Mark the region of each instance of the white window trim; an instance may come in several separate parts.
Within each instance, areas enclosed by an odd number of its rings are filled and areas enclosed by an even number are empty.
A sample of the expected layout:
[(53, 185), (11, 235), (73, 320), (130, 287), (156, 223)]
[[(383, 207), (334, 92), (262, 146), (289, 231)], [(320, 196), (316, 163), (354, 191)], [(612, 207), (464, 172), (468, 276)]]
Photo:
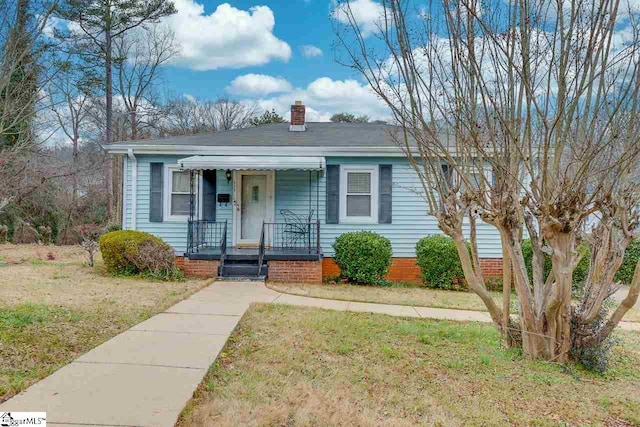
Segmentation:
[[(480, 166), (472, 166), (470, 169), (470, 173), (478, 175), (483, 175), (486, 182), (491, 183), (493, 180), (493, 172), (490, 166), (478, 167)], [(455, 168), (452, 170), (452, 174), (453, 182), (455, 183), (457, 182), (463, 185), (462, 180), (458, 172)]]
[[(373, 224), (378, 223), (378, 209), (379, 187), (379, 165), (341, 165), (340, 170), (340, 218), (338, 222), (348, 224)], [(371, 216), (361, 217), (347, 216), (347, 174), (350, 172), (371, 172)]]
[[(164, 208), (163, 222), (183, 222), (188, 221), (190, 215), (171, 215), (172, 176), (172, 173), (176, 171), (183, 171), (179, 165), (165, 165), (163, 190)], [(197, 219), (202, 218), (202, 194), (200, 191), (197, 195), (198, 199), (198, 208)], [(202, 188), (203, 182), (202, 175), (198, 170), (197, 172), (199, 183), (199, 188)]]

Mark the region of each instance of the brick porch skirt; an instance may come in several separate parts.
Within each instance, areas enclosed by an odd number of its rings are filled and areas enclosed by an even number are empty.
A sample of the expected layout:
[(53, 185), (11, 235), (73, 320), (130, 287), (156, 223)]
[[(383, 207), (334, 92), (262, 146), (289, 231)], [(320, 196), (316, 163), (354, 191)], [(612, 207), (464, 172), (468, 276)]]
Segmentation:
[(268, 260), (268, 279), (272, 281), (302, 283), (317, 284), (321, 284), (323, 279), (323, 260), (309, 261)]
[[(322, 270), (322, 260), (309, 261), (267, 260), (269, 280), (284, 282), (306, 283), (313, 284), (321, 284), (323, 279)], [(206, 278), (217, 277), (219, 262), (218, 260), (193, 260), (180, 256), (176, 256), (176, 266), (184, 272), (185, 276)]]
[(176, 266), (184, 272), (185, 276), (205, 278), (217, 277), (219, 262), (218, 260), (193, 260), (180, 256), (176, 256)]
[[(416, 258), (392, 258), (392, 262), (386, 277), (387, 281), (402, 282), (421, 283), (421, 275), (420, 270), (416, 264)], [(502, 277), (502, 258), (481, 258), (480, 262), (483, 273), (486, 277)], [(323, 258), (322, 272), (323, 278), (333, 278), (338, 276), (340, 272), (338, 267), (333, 258)]]

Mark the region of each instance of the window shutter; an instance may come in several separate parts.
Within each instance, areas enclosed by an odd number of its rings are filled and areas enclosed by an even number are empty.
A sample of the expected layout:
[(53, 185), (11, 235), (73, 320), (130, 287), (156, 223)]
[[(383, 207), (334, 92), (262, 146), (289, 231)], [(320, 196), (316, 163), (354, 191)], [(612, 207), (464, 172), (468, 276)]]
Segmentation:
[(204, 220), (215, 221), (216, 219), (216, 170), (204, 170), (203, 173), (203, 202), (202, 200), (203, 210), (202, 215)]
[(326, 224), (335, 224), (339, 223), (339, 213), (340, 191), (340, 165), (327, 165), (326, 192)]
[(444, 163), (441, 164), (443, 175), (445, 178), (447, 185), (447, 189), (449, 189), (453, 187), (453, 170), (448, 164)]
[[(453, 187), (453, 170), (447, 163), (442, 163), (441, 166), (443, 175), (445, 182), (442, 182), (441, 187), (442, 193), (446, 195), (447, 191)], [(440, 200), (440, 211), (444, 211), (444, 204), (442, 200)]]
[(379, 176), (378, 219), (378, 223), (388, 224), (392, 223), (392, 165), (379, 165)]
[[(150, 191), (149, 218), (150, 222), (163, 222), (163, 171), (164, 167), (163, 163), (150, 163), (151, 170)], [(132, 190), (136, 192), (136, 189)]]

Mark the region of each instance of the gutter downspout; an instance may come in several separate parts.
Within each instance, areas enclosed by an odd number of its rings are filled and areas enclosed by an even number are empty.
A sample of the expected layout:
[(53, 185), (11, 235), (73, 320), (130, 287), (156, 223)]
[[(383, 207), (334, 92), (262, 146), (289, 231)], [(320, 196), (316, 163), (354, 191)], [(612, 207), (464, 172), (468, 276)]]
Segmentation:
[(126, 230), (127, 224), (127, 202), (126, 198), (128, 173), (128, 160), (126, 156), (122, 156), (122, 184), (121, 188), (122, 200), (122, 219), (121, 223), (122, 227), (122, 230)]
[(137, 159), (134, 154), (133, 149), (128, 149), (128, 157), (132, 162), (131, 198), (131, 209), (132, 213), (131, 222), (131, 229), (136, 230), (137, 204)]

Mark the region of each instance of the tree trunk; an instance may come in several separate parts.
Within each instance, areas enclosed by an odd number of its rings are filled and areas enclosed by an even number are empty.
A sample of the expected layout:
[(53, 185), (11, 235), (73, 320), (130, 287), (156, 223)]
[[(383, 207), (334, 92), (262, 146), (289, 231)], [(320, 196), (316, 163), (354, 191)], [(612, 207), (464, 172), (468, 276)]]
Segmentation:
[(530, 358), (534, 358), (546, 357), (544, 352), (545, 344), (543, 329), (543, 325), (537, 321), (534, 311), (530, 286), (520, 240), (508, 230), (499, 226), (503, 248), (506, 248), (510, 264), (512, 268), (512, 279), (520, 304), (520, 330), (522, 337), (522, 347), (524, 355)]
[(503, 329), (509, 332), (503, 335), (504, 339), (504, 345), (507, 347), (511, 347), (514, 343), (510, 336), (512, 336), (509, 330), (510, 326), (510, 302), (512, 283), (511, 264), (507, 248), (503, 245), (502, 249), (503, 261), (503, 309), (502, 307), (503, 317), (502, 319)]
[[(113, 108), (112, 73), (112, 49), (111, 26), (111, 8), (110, 1), (107, 1), (106, 7), (105, 26), (105, 87), (106, 109), (106, 120), (105, 143), (109, 146), (113, 141)], [(107, 212), (109, 221), (113, 218), (114, 211), (113, 200), (113, 160), (111, 155), (107, 154), (106, 174), (107, 192)]]
[(131, 137), (132, 141), (137, 139), (137, 117), (136, 108), (134, 108), (131, 112)]
[(72, 142), (73, 144), (73, 158), (72, 162), (73, 172), (73, 204), (75, 208), (77, 202), (78, 192), (78, 164), (79, 148), (78, 150), (79, 135), (77, 129), (78, 128), (74, 128), (74, 137)]
[(573, 259), (575, 238), (574, 233), (548, 233), (551, 235), (546, 238), (553, 250), (552, 260), (555, 281), (553, 289), (545, 302), (544, 319), (540, 319), (546, 324), (545, 333), (545, 357), (562, 363), (569, 359), (572, 342), (571, 328), (572, 314), (572, 306), (573, 264)]
[(468, 250), (466, 242), (463, 235), (460, 233), (452, 237), (457, 250), (465, 277), (470, 289), (481, 298), (488, 310), (495, 325), (502, 331), (502, 312), (495, 302), (493, 298), (481, 282), (479, 282), (478, 277), (474, 269), (471, 257)]

